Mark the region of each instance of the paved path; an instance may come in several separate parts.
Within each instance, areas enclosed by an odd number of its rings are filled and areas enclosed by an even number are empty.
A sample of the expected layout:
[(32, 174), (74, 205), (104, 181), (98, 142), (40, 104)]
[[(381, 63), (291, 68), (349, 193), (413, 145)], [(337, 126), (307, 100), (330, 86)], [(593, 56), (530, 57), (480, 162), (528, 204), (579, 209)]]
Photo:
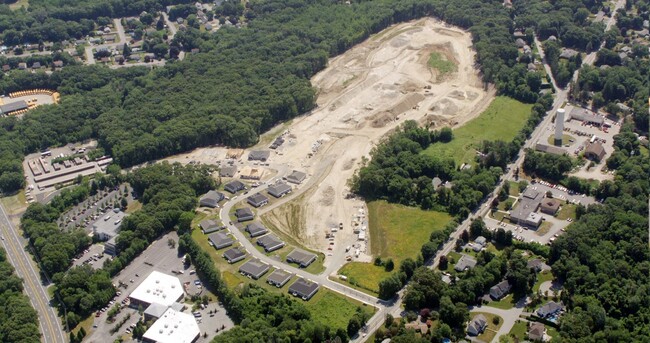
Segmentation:
[(0, 223), (2, 240), (0, 241), (7, 252), (7, 256), (10, 263), (14, 266), (17, 275), (23, 279), (24, 291), (28, 296), (32, 305), (38, 314), (40, 332), (42, 341), (48, 343), (52, 342), (63, 343), (67, 341), (54, 308), (50, 306), (50, 302), (46, 287), (41, 282), (39, 272), (31, 257), (25, 250), (26, 242), (18, 233), (2, 205), (0, 203)]

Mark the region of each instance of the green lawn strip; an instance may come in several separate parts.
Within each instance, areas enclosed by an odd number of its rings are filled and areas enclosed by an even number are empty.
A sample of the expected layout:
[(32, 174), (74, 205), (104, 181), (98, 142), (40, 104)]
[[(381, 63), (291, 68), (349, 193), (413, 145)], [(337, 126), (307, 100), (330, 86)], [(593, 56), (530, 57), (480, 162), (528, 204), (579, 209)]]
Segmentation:
[(547, 330), (547, 334), (553, 338), (559, 338), (559, 332), (555, 328), (548, 325), (545, 325), (545, 327)]
[(361, 287), (355, 284), (351, 284), (346, 280), (341, 280), (340, 277), (332, 275), (327, 278), (330, 280), (339, 283), (348, 287), (352, 288), (369, 295), (376, 297), (378, 296), (378, 293)]
[[(572, 139), (573, 140), (575, 141), (575, 138), (572, 136), (565, 134), (563, 134), (562, 139), (562, 145), (570, 144)], [(555, 141), (555, 135), (553, 134), (548, 137), (547, 142), (550, 145), (554, 145)]]
[(537, 274), (537, 280), (532, 289), (533, 293), (537, 293), (539, 291), (541, 284), (547, 281), (550, 281), (554, 279), (554, 277), (551, 271), (544, 271)]
[(383, 267), (369, 263), (357, 262), (351, 262), (344, 265), (338, 272), (340, 275), (344, 275), (348, 278), (347, 283), (349, 284), (356, 285), (361, 288), (365, 289), (375, 294), (379, 292), (378, 285), (381, 280), (389, 276), (391, 273), (386, 271)]
[(528, 327), (527, 322), (517, 320), (508, 335), (508, 338), (510, 342), (520, 341), (520, 342), (526, 339)]
[(480, 115), (463, 126), (453, 131), (454, 137), (451, 142), (445, 143), (438, 142), (429, 146), (423, 153), (428, 155), (454, 159), (457, 165), (464, 163), (474, 163), (474, 158), (476, 154), (476, 147), (484, 140), (492, 140), (499, 139), (510, 143), (525, 124), (530, 115), (532, 106), (504, 96), (498, 96), (492, 102), (488, 108)]
[(356, 312), (359, 307), (371, 316), (375, 311), (374, 307), (364, 304), (356, 300), (348, 298), (340, 294), (325, 288), (321, 288), (309, 301), (304, 302), (304, 304), (311, 314), (315, 321), (328, 326), (334, 331), (339, 328), (346, 329), (350, 319)]
[(576, 219), (576, 208), (577, 206), (573, 204), (563, 204), (558, 212), (556, 216), (557, 219), (564, 220), (570, 218), (574, 220)]
[(428, 65), (432, 68), (437, 70), (442, 75), (443, 75), (457, 71), (457, 67), (456, 64), (446, 58), (443, 54), (436, 52), (432, 52), (428, 61)]
[(495, 220), (502, 221), (507, 214), (508, 213), (497, 211), (491, 213), (491, 217), (495, 219)]
[[(478, 312), (471, 313), (472, 318), (478, 314), (482, 314), (486, 317), (487, 321), (487, 326), (484, 332), (480, 335), (475, 338), (480, 341), (487, 342), (491, 342), (496, 335), (496, 333), (499, 329), (503, 323), (503, 319), (500, 316), (488, 313)], [(499, 323), (497, 326), (493, 322), (493, 318), (499, 317)]]
[(550, 229), (553, 225), (551, 222), (546, 221), (545, 220), (535, 232), (537, 235), (542, 236), (543, 236), (548, 233)]
[(390, 204), (385, 201), (373, 201), (368, 204), (371, 253), (375, 256), (379, 256), (383, 258), (392, 258), (397, 268), (402, 260), (409, 257), (415, 259), (420, 251), (422, 244), (428, 241), (431, 233), (436, 230), (442, 230), (447, 223), (451, 220), (451, 216), (446, 213), (433, 211), (425, 211), (417, 208), (394, 204)]
[(513, 308), (515, 304), (513, 303), (514, 299), (515, 298), (511, 295), (513, 294), (508, 294), (507, 296), (498, 301), (493, 301), (489, 302), (486, 306), (507, 310)]
[(519, 190), (519, 183), (514, 181), (509, 181), (509, 195), (514, 197), (518, 197), (520, 193)]

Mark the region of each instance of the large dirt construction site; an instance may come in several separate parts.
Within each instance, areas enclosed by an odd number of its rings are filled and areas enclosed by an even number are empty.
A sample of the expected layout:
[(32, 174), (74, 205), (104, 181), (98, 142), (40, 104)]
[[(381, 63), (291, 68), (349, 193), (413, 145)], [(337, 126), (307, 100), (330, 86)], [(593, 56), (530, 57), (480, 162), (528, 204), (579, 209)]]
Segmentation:
[[(313, 77), (312, 83), (318, 90), (318, 107), (310, 115), (296, 119), (288, 129), (294, 138), (283, 150), (283, 155), (273, 156), (274, 162), (283, 162), (305, 170), (317, 180), (307, 193), (301, 206), (305, 225), (301, 240), (310, 247), (324, 251), (327, 245), (323, 232), (342, 221), (348, 229), (338, 233), (337, 242), (349, 242), (353, 235), (348, 224), (363, 202), (345, 199), (348, 189), (346, 184), (357, 168), (363, 156), (368, 157), (371, 149), (378, 141), (402, 122), (410, 119), (436, 127), (460, 125), (483, 111), (494, 96), (494, 92), (483, 90), (482, 83), (474, 66), (474, 52), (471, 47), (471, 38), (469, 33), (432, 19), (424, 19), (394, 26), (379, 33), (340, 56), (331, 60), (327, 68)], [(457, 72), (440, 77), (427, 64), (431, 52), (437, 52), (457, 64)], [(314, 143), (319, 140), (323, 143), (309, 159)], [(274, 210), (275, 217), (282, 218), (284, 206)]]
[[(318, 90), (317, 108), (309, 114), (295, 119), (289, 124), (283, 124), (262, 136), (261, 143), (249, 150), (266, 149), (275, 135), (287, 130), (287, 141), (270, 156), (272, 178), (294, 169), (306, 172), (310, 177), (292, 193), (293, 200), (276, 208), (263, 210), (264, 220), (307, 247), (325, 252), (330, 243), (323, 233), (342, 222), (345, 229), (337, 233), (332, 256), (327, 258), (328, 271), (333, 271), (344, 262), (344, 248), (357, 240), (350, 227), (351, 219), (364, 205), (363, 201), (344, 198), (350, 192), (347, 183), (364, 157), (368, 157), (372, 147), (405, 120), (414, 120), (434, 128), (461, 125), (481, 113), (494, 97), (494, 90), (484, 90), (476, 69), (470, 34), (462, 30), (432, 19), (422, 19), (393, 26), (377, 34), (345, 53), (331, 60), (327, 68), (313, 77), (311, 81)], [(170, 159), (180, 161), (196, 160), (206, 164), (226, 157), (226, 148), (202, 148)], [(456, 71), (441, 76), (427, 63), (433, 51), (456, 65)]]

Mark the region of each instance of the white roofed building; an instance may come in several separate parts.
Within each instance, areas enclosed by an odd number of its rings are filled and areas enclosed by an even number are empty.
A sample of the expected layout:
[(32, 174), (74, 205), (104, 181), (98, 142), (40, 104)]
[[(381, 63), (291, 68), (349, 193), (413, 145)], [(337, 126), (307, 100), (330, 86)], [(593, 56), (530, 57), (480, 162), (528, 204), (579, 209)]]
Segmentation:
[(194, 342), (200, 337), (200, 329), (193, 315), (180, 312), (177, 311), (172, 308), (169, 308), (145, 333), (143, 336), (143, 342), (170, 343), (189, 343)]
[(145, 308), (154, 303), (156, 303), (168, 307), (172, 305), (183, 297), (184, 293), (182, 285), (180, 281), (177, 277), (165, 274), (154, 270), (129, 296), (131, 301), (130, 306), (136, 308), (141, 305)]

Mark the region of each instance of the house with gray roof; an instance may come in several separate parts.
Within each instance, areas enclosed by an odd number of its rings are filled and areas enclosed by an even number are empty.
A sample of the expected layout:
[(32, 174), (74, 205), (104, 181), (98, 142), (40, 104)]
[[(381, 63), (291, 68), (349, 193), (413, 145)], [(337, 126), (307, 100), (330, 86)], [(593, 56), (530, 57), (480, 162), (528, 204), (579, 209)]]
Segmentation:
[(235, 216), (237, 217), (238, 221), (238, 222), (242, 222), (249, 221), (254, 219), (254, 214), (250, 208), (240, 208), (235, 211)]
[(240, 266), (239, 271), (241, 274), (256, 280), (263, 276), (270, 269), (269, 265), (264, 263), (257, 259), (253, 259), (248, 261)]
[(285, 243), (276, 236), (272, 234), (269, 234), (258, 239), (256, 243), (257, 245), (262, 246), (267, 253), (280, 249), (285, 246)]
[(268, 187), (267, 190), (268, 193), (276, 198), (279, 198), (287, 194), (291, 193), (292, 189), (291, 186), (290, 186), (285, 183), (278, 183)]
[(280, 269), (276, 269), (275, 271), (268, 276), (267, 281), (269, 284), (279, 288), (283, 287), (293, 276), (294, 275), (290, 273)]
[(233, 166), (225, 166), (220, 168), (219, 172), (219, 176), (222, 177), (234, 177), (237, 172), (237, 166)]
[(204, 234), (209, 234), (220, 230), (224, 228), (221, 226), (215, 221), (210, 219), (207, 219), (200, 222), (199, 225), (200, 228)]
[(289, 263), (297, 263), (300, 267), (305, 268), (307, 267), (316, 260), (317, 256), (316, 254), (310, 253), (300, 249), (294, 249), (291, 253), (287, 255), (286, 260)]
[(267, 204), (268, 204), (269, 200), (267, 197), (260, 193), (257, 193), (247, 197), (247, 202), (252, 206), (256, 208), (258, 208)]
[(495, 300), (499, 300), (508, 294), (508, 293), (512, 287), (508, 280), (503, 280), (496, 285), (490, 288), (490, 297), (491, 297)]
[(210, 190), (210, 191), (201, 197), (199, 201), (199, 205), (202, 207), (208, 207), (213, 208), (218, 207), (218, 203), (223, 200), (224, 200), (225, 197), (223, 193), (212, 190)]
[(228, 261), (228, 263), (232, 264), (244, 259), (246, 257), (246, 253), (238, 248), (234, 247), (224, 252), (222, 256)]
[(237, 180), (233, 180), (224, 186), (224, 190), (225, 190), (233, 194), (234, 194), (242, 190), (246, 189), (246, 186), (241, 182)]
[(561, 312), (564, 308), (562, 304), (554, 302), (555, 301), (549, 301), (549, 302), (545, 304), (535, 311), (536, 315), (540, 317), (541, 318), (546, 318), (550, 316), (555, 315)]
[(217, 232), (209, 235), (208, 234), (208, 238), (211, 243), (217, 250), (220, 249), (230, 246), (234, 243), (234, 239), (225, 233), (221, 232)]
[(485, 329), (487, 326), (487, 321), (486, 317), (482, 314), (478, 314), (471, 320), (469, 324), (467, 329), (467, 333), (472, 336), (477, 336), (481, 334)]
[(250, 237), (252, 238), (264, 235), (264, 234), (268, 233), (268, 229), (261, 224), (256, 222), (246, 225), (245, 230), (245, 231), (249, 233)]
[(318, 284), (309, 280), (303, 279), (305, 278), (300, 278), (294, 283), (289, 287), (289, 293), (304, 300), (309, 300), (315, 295), (319, 288)]
[(298, 184), (302, 183), (305, 179), (307, 175), (306, 174), (306, 173), (295, 170), (291, 173), (291, 174), (286, 177), (286, 180), (291, 183)]
[(461, 272), (474, 268), (477, 263), (477, 261), (472, 257), (468, 255), (462, 253), (461, 257), (456, 263), (454, 268), (457, 272)]
[(270, 151), (266, 150), (255, 150), (257, 151), (252, 151), (249, 153), (248, 160), (253, 161), (260, 161), (265, 162), (270, 156)]

